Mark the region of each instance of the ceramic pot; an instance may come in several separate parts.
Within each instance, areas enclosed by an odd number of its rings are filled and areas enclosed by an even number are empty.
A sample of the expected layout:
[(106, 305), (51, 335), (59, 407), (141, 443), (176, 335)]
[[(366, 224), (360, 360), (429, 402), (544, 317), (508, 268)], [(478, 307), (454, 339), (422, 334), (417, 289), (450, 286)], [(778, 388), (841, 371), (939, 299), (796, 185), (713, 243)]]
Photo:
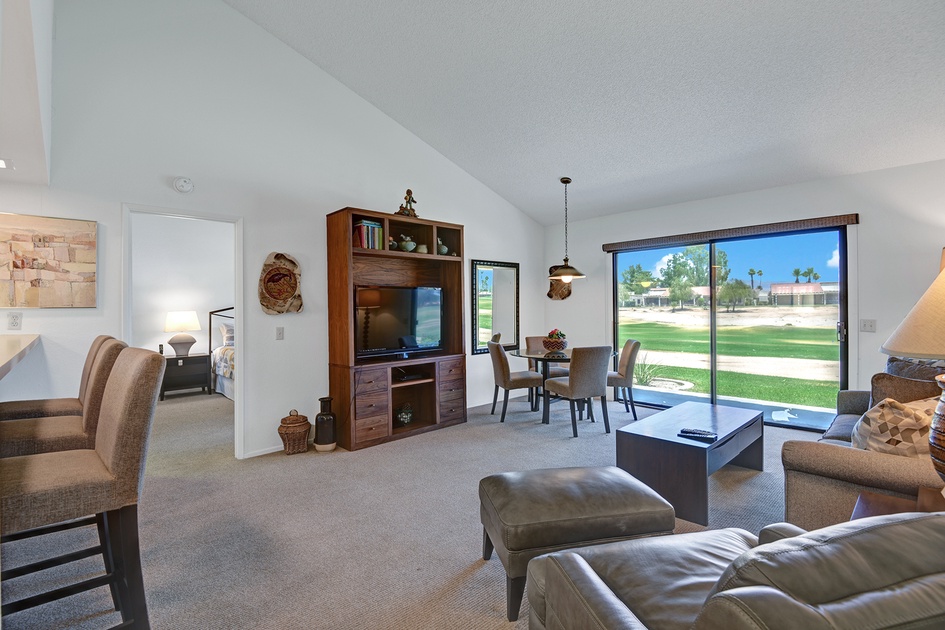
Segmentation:
[(428, 249), (426, 244), (421, 244), (416, 247), (416, 253), (428, 253)]
[(416, 243), (410, 240), (406, 240), (401, 242), (399, 246), (402, 251), (409, 252), (413, 251), (417, 247)]

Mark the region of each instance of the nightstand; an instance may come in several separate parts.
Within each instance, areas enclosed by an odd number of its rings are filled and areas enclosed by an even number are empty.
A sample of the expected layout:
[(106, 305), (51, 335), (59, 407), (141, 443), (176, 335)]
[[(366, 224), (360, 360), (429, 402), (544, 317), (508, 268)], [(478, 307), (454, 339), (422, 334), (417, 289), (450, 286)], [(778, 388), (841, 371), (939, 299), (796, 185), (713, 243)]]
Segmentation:
[(166, 357), (166, 368), (160, 392), (160, 400), (164, 400), (166, 391), (196, 388), (206, 389), (208, 394), (212, 394), (210, 383), (210, 354), (197, 354), (183, 357), (175, 356)]

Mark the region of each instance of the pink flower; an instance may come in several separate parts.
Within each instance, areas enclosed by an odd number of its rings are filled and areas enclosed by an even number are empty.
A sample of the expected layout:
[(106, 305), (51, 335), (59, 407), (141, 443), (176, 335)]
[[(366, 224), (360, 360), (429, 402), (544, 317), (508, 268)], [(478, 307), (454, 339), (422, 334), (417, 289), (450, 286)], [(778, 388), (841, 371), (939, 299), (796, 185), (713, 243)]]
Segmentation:
[(567, 334), (556, 328), (547, 333), (547, 338), (552, 339), (565, 339)]

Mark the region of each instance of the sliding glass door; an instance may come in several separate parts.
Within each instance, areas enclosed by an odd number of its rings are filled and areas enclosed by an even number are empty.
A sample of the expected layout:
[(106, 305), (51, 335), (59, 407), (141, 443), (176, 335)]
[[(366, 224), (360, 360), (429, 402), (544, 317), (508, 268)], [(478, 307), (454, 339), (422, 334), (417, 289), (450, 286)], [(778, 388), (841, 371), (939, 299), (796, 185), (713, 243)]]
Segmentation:
[(662, 407), (693, 399), (764, 408), (766, 422), (809, 428), (825, 428), (834, 413), (836, 394), (843, 381), (842, 345), (837, 323), (845, 321), (843, 290), (843, 231), (835, 229), (791, 234), (726, 240), (682, 247), (615, 253), (615, 296), (618, 348), (629, 338), (641, 340), (634, 399)]

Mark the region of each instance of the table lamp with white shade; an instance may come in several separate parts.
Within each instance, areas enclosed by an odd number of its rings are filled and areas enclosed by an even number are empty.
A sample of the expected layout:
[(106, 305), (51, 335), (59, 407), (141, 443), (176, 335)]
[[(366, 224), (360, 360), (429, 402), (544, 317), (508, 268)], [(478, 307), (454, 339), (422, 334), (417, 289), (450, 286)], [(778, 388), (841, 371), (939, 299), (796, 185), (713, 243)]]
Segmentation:
[[(945, 271), (942, 271), (892, 334), (880, 348), (881, 352), (892, 356), (925, 359), (945, 359), (945, 331), (942, 326), (945, 321)], [(944, 391), (933, 416), (930, 432), (930, 453), (933, 464), (940, 477), (945, 481), (945, 375), (938, 375), (935, 380)]]
[(185, 333), (188, 331), (195, 331), (201, 329), (196, 311), (173, 311), (167, 313), (164, 332), (178, 332), (173, 337), (169, 339), (168, 344), (174, 349), (176, 356), (188, 356), (190, 349), (197, 340), (191, 335)]

